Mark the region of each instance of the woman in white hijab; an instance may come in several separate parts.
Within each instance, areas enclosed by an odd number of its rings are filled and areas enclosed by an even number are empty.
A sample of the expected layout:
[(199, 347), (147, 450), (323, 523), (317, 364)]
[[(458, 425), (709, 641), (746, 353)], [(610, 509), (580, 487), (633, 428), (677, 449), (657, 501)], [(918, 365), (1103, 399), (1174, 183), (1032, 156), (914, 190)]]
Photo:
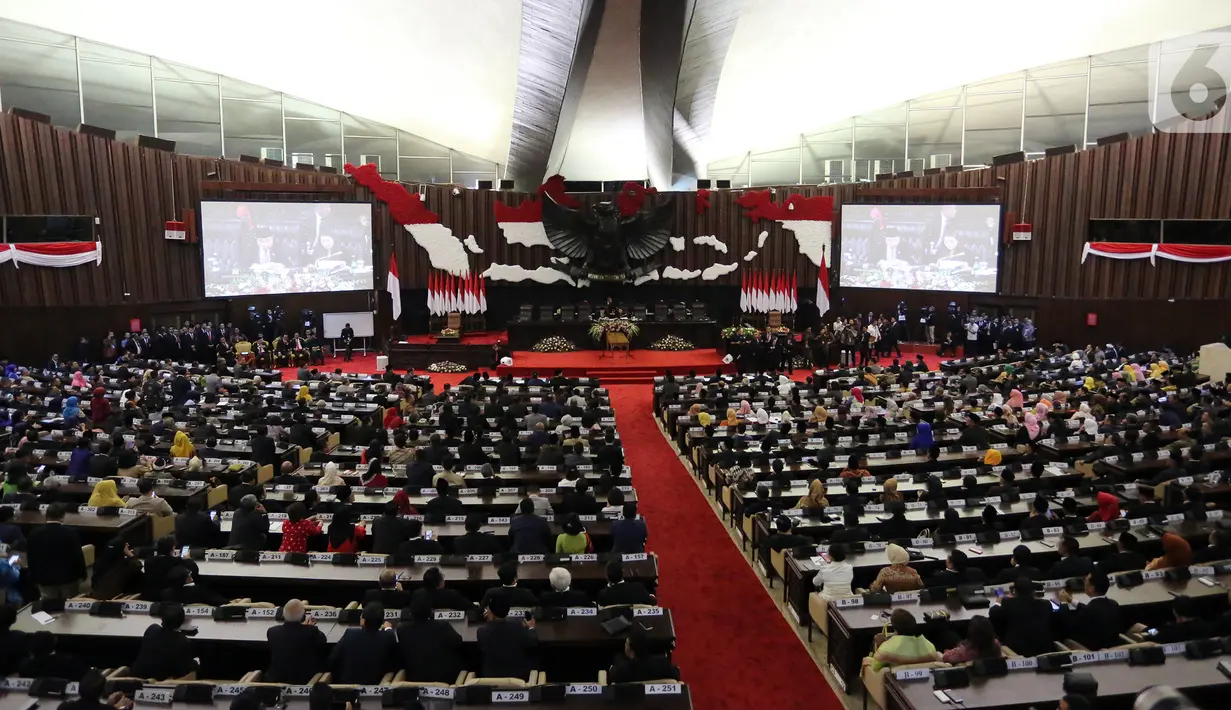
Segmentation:
[(757, 423), (761, 425), (767, 425), (769, 422), (769, 415), (767, 411), (763, 408), (757, 408), (755, 414)]
[(1098, 421), (1092, 416), (1088, 416), (1084, 421), (1082, 426), (1084, 433), (1089, 435), (1092, 437), (1097, 438), (1098, 434)]
[(1088, 403), (1082, 402), (1079, 407), (1068, 419), (1093, 419), (1090, 407)]
[(334, 462), (327, 462), (323, 468), (323, 474), (316, 484), (320, 486), (332, 486), (341, 485), (345, 482), (340, 475), (338, 465)]
[(777, 389), (781, 397), (789, 397), (790, 393), (793, 388), (793, 383), (786, 375), (779, 375)]

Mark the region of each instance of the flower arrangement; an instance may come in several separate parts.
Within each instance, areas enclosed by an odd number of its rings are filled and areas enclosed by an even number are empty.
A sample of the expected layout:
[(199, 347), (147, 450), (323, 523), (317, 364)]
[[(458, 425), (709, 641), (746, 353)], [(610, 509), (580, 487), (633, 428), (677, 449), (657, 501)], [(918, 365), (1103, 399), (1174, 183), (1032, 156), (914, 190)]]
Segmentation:
[(578, 350), (577, 346), (570, 341), (560, 336), (550, 336), (539, 341), (532, 347), (532, 351), (549, 353), (554, 352), (572, 352)]
[(754, 338), (760, 335), (759, 329), (751, 326), (742, 325), (738, 326), (732, 326), (725, 328), (720, 332), (723, 339), (742, 338)]
[(440, 332), (440, 337), (457, 337), (460, 335), (460, 331), (458, 329), (448, 328), (443, 328)]
[(596, 341), (602, 341), (607, 333), (612, 332), (624, 333), (630, 340), (640, 332), (639, 326), (631, 320), (627, 318), (601, 318), (594, 321), (590, 328), (589, 333), (592, 338)]
[(674, 335), (669, 335), (648, 346), (650, 350), (673, 351), (683, 351), (695, 349), (695, 345), (684, 339)]
[(468, 371), (466, 367), (457, 363), (449, 361), (443, 361), (430, 364), (426, 369), (430, 372), (437, 373), (463, 373)]
[(791, 332), (787, 326), (780, 326), (769, 329), (769, 332), (777, 334), (787, 334)]

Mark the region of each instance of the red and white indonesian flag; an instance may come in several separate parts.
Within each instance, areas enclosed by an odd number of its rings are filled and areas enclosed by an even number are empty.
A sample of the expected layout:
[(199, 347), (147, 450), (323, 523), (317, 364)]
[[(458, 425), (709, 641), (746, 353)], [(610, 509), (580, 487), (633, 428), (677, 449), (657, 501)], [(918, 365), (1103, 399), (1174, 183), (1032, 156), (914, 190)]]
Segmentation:
[(25, 265), (60, 268), (89, 264), (101, 265), (102, 255), (101, 241), (93, 242), (56, 242), (9, 244), (0, 244), (0, 264), (11, 261), (15, 266)]
[(399, 319), (402, 311), (401, 296), (401, 288), (395, 255), (391, 254), (386, 284), (386, 289), (390, 296), (392, 305), (391, 313), (394, 320)]
[(826, 261), (823, 258), (818, 270), (816, 300), (815, 301), (818, 309), (819, 315), (822, 316), (830, 309), (830, 294), (828, 266)]
[(1121, 260), (1149, 259), (1153, 265), (1156, 257), (1189, 263), (1213, 263), (1231, 260), (1231, 246), (1221, 245), (1131, 243), (1105, 242), (1087, 242), (1084, 246), (1081, 260), (1083, 264), (1090, 255)]

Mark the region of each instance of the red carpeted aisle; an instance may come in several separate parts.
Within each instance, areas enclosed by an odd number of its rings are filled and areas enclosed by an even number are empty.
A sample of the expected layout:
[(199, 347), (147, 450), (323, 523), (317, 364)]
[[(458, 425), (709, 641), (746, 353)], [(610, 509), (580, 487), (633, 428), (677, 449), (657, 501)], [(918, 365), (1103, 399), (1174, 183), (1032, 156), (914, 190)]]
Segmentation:
[(616, 385), (608, 387), (641, 508), (650, 528), (650, 548), (660, 556), (659, 603), (672, 610), (678, 642), (674, 658), (692, 692), (694, 707), (703, 709), (773, 707), (778, 710), (843, 708), (813, 660), (733, 543), (653, 418), (651, 386), (643, 385)]

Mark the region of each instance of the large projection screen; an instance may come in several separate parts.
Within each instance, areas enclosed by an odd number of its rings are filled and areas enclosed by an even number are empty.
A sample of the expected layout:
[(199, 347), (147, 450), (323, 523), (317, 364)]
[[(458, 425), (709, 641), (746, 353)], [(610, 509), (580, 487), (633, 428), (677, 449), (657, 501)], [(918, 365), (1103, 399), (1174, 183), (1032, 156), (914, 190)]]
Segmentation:
[(874, 205), (844, 204), (841, 211), (841, 247), (839, 286), (984, 293), (996, 293), (1000, 235), (1001, 206), (993, 204), (886, 204)]
[(206, 201), (201, 203), (201, 226), (205, 297), (228, 297), (252, 295), (369, 290), (373, 289), (371, 206), (365, 203), (251, 202)]

